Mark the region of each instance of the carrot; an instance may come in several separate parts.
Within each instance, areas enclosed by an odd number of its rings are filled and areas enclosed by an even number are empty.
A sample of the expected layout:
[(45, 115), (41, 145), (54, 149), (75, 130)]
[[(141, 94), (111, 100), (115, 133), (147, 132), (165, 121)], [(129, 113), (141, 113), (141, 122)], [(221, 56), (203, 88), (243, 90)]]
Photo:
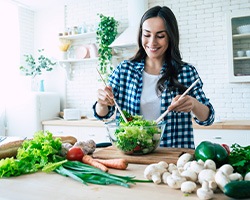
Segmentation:
[(119, 169), (121, 170), (125, 170), (127, 168), (128, 164), (127, 160), (125, 159), (110, 159), (106, 160), (102, 159), (93, 159), (100, 163), (104, 165), (109, 168)]
[(108, 168), (104, 165), (100, 163), (95, 160), (89, 155), (85, 154), (82, 159), (82, 162), (86, 164), (88, 164), (92, 166), (100, 169), (105, 172), (109, 171), (108, 170)]

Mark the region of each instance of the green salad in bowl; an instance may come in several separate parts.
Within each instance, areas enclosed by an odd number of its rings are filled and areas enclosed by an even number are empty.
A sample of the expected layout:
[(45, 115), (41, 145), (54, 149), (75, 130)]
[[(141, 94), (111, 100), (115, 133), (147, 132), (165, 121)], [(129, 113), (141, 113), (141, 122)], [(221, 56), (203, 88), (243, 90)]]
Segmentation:
[(145, 120), (142, 116), (129, 116), (128, 118), (126, 113), (126, 117), (128, 120), (127, 124), (121, 118), (118, 122), (114, 120), (105, 124), (108, 132), (109, 137), (113, 145), (114, 145), (121, 151), (126, 154), (139, 155), (147, 154), (152, 152), (159, 146), (166, 123), (162, 122), (158, 124), (154, 121)]

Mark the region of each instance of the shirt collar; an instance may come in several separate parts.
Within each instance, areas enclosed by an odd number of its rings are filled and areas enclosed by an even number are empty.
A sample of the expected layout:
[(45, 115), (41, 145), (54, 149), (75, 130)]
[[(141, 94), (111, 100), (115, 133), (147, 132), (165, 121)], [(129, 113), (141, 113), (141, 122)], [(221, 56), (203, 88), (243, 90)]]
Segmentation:
[[(135, 69), (136, 69), (141, 72), (144, 70), (145, 64), (145, 60), (143, 59), (139, 62), (135, 62)], [(164, 63), (160, 72), (160, 74), (162, 74), (166, 71), (167, 65), (168, 64)]]
[(134, 66), (135, 64), (135, 69), (141, 72), (143, 71), (145, 64), (145, 62), (143, 58), (140, 62), (135, 62)]

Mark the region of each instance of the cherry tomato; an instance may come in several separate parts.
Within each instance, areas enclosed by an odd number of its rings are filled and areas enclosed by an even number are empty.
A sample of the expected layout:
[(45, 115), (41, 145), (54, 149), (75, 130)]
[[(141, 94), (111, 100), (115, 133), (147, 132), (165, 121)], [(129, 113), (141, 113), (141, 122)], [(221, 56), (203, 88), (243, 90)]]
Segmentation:
[(83, 150), (79, 147), (73, 147), (68, 150), (66, 158), (69, 160), (74, 161), (82, 161), (82, 159), (84, 155), (84, 154)]
[(223, 146), (226, 150), (228, 154), (229, 156), (230, 154), (230, 149), (228, 145), (226, 144), (221, 144), (221, 146)]
[(133, 117), (131, 116), (126, 118), (128, 122), (129, 121), (132, 121), (133, 119)]
[(134, 151), (138, 151), (142, 149), (141, 148), (138, 144), (134, 149)]

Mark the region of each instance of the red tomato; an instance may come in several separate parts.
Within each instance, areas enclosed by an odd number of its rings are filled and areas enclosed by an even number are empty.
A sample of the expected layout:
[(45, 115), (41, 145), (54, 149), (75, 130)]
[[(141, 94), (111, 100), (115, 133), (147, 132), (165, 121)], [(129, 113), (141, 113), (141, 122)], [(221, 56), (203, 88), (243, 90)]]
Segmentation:
[(229, 156), (230, 154), (230, 149), (228, 145), (226, 144), (221, 144), (221, 146), (223, 146), (226, 150), (228, 154)]
[(133, 119), (132, 115), (131, 117), (126, 118), (128, 122), (129, 121), (132, 121)]
[(69, 160), (74, 161), (82, 161), (82, 159), (84, 155), (84, 154), (83, 150), (79, 147), (72, 147), (72, 149), (71, 147), (67, 153), (67, 154), (66, 158)]
[(138, 151), (142, 149), (141, 148), (138, 144), (134, 149), (134, 151)]

